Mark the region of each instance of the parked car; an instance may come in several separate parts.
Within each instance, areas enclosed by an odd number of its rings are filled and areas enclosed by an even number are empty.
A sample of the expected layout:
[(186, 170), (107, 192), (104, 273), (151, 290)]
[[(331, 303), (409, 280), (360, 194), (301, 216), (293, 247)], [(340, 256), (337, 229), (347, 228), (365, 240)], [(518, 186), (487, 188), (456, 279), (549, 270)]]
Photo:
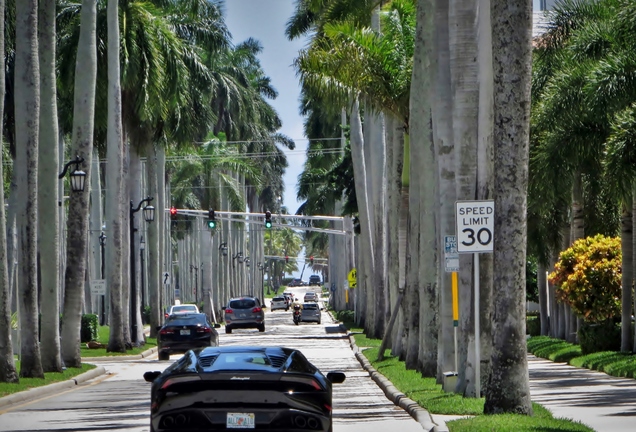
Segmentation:
[(305, 293), (303, 301), (306, 303), (309, 302), (316, 302), (318, 301), (318, 297), (317, 293), (313, 292), (309, 292)]
[(240, 328), (256, 328), (261, 332), (265, 332), (264, 311), (265, 305), (263, 305), (257, 297), (239, 297), (230, 299), (227, 306), (223, 307), (225, 318), (225, 333), (231, 333), (233, 329)]
[(285, 297), (274, 297), (271, 301), (270, 306), (270, 310), (273, 311), (280, 309), (284, 309), (286, 312), (289, 308), (289, 305), (286, 300)]
[(170, 315), (164, 324), (158, 328), (158, 336), (157, 340), (159, 360), (169, 360), (170, 354), (177, 353), (183, 353), (191, 349), (214, 346), (218, 346), (218, 334), (215, 328), (220, 328), (220, 324), (211, 324), (208, 320), (206, 315), (202, 313), (182, 313)]
[(304, 303), (301, 312), (301, 322), (315, 322), (320, 325), (321, 321), (321, 310), (317, 303)]
[(165, 371), (151, 371), (144, 373), (144, 380), (152, 383), (150, 399), (150, 432), (197, 430), (202, 431), (234, 429), (267, 430), (285, 432), (305, 430), (323, 432), (332, 431), (332, 384), (343, 382), (346, 377), (342, 371), (327, 372), (326, 377), (298, 350), (283, 347), (223, 346), (190, 351)]
[(319, 286), (321, 283), (321, 279), (319, 275), (311, 275), (309, 278), (308, 285), (312, 286), (317, 285)]
[(170, 307), (164, 316), (166, 319), (171, 315), (187, 313), (200, 313), (197, 306), (193, 304), (175, 304)]

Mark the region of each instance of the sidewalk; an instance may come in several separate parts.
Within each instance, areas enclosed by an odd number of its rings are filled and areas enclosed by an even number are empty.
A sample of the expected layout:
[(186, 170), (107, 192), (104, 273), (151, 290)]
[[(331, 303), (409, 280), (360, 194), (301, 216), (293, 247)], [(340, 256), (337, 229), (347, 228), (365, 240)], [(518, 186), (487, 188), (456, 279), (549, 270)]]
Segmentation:
[(594, 429), (598, 432), (619, 432), (636, 431), (636, 380), (632, 379), (612, 377), (600, 372), (576, 368), (563, 363), (555, 363), (529, 354), (528, 359), (531, 395), (533, 401), (539, 403), (551, 411), (555, 417), (562, 417), (581, 422)]

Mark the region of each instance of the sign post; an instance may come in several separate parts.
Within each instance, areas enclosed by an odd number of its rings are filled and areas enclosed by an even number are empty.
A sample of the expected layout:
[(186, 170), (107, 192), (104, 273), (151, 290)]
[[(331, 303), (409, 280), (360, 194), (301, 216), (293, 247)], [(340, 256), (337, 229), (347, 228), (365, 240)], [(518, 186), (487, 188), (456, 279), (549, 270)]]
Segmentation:
[(454, 235), (444, 236), (445, 252), (445, 272), (451, 273), (452, 281), (452, 296), (453, 316), (454, 338), (454, 347), (455, 373), (458, 373), (458, 304), (457, 281), (457, 273), (459, 270), (459, 254), (457, 248), (457, 237)]
[(92, 279), (90, 282), (91, 295), (105, 295), (106, 293), (106, 281), (103, 279)]
[(480, 294), (479, 273), (479, 253), (493, 252), (494, 220), (494, 200), (486, 201), (456, 201), (456, 217), (457, 247), (458, 253), (473, 253), (474, 260), (475, 300), (474, 305), (475, 349), (475, 387), (476, 397), (481, 397), (480, 372), (481, 363), (480, 348), (480, 309), (479, 298)]

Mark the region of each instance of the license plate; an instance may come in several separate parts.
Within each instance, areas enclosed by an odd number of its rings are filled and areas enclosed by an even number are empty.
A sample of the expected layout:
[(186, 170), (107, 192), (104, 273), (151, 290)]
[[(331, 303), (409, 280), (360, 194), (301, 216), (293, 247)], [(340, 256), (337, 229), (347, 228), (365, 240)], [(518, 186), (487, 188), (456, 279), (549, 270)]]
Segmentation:
[(255, 429), (255, 417), (254, 413), (227, 413), (226, 428), (245, 429)]
[(190, 330), (188, 329), (184, 329), (180, 330), (180, 335), (190, 335)]
[(241, 319), (242, 318), (245, 318), (246, 316), (246, 314), (240, 314)]

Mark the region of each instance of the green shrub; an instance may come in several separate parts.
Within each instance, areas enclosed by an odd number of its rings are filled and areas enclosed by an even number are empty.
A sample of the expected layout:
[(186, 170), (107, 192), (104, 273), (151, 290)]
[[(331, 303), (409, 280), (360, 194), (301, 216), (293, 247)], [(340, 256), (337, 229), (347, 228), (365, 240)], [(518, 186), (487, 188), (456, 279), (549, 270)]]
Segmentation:
[(353, 323), (355, 318), (354, 311), (350, 310), (344, 310), (340, 311), (334, 311), (333, 313), (335, 317), (337, 320), (345, 323), (350, 322), (348, 323)]
[(83, 314), (81, 320), (81, 331), (80, 336), (82, 344), (88, 342), (98, 339), (98, 332), (99, 324), (98, 315), (94, 314)]
[(150, 318), (151, 310), (150, 306), (145, 306), (142, 312), (142, 323), (145, 324), (149, 324), (150, 322)]
[(611, 321), (607, 322), (598, 324), (589, 324), (585, 323), (578, 331), (578, 336), (582, 354), (587, 354), (605, 351), (620, 351), (621, 341), (621, 333), (620, 326)]
[(536, 315), (528, 315), (527, 317), (526, 330), (526, 334), (530, 335), (531, 336), (538, 336), (540, 335), (541, 327), (540, 316)]

